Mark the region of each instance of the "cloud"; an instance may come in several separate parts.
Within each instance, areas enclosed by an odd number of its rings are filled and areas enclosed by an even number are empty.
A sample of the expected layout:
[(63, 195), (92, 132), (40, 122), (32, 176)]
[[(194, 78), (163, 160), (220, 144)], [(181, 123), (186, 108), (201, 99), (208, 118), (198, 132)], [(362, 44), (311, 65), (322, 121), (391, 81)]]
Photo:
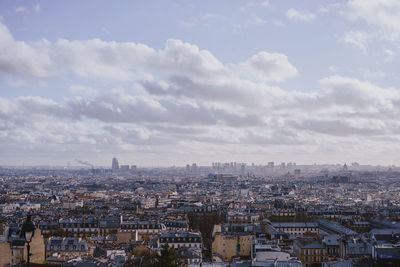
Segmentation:
[(22, 6), (17, 6), (19, 7), (15, 7), (14, 10), (15, 13), (23, 13), (28, 12), (28, 9), (26, 7)]
[(294, 21), (306, 22), (311, 21), (315, 19), (315, 14), (312, 13), (312, 12), (305, 10), (298, 10), (291, 8), (289, 9), (288, 9), (286, 13), (286, 17), (291, 20)]
[(385, 133), (380, 129), (374, 128), (374, 125), (368, 124), (363, 127), (352, 126), (353, 121), (335, 119), (333, 120), (325, 120), (315, 119), (313, 120), (305, 120), (299, 123), (294, 123), (294, 126), (299, 129), (310, 131), (316, 133), (320, 133), (325, 134), (331, 136), (347, 136), (356, 135), (354, 136), (363, 135), (361, 136), (370, 135), (379, 135)]
[(13, 37), (6, 26), (0, 22), (0, 50), (4, 52), (0, 54), (0, 71), (12, 74), (21, 75), (33, 76), (41, 78), (50, 76), (50, 75), (55, 67), (54, 63), (50, 55), (41, 49), (46, 47), (48, 43), (45, 39), (32, 44), (28, 44), (24, 42), (15, 41)]
[(343, 41), (352, 45), (359, 49), (364, 53), (368, 52), (367, 51), (368, 46), (368, 42), (372, 39), (373, 36), (369, 33), (360, 31), (349, 31), (347, 32), (346, 32), (343, 38)]
[(243, 73), (246, 77), (250, 77), (255, 80), (260, 81), (276, 81), (281, 82), (288, 78), (294, 77), (298, 75), (298, 70), (289, 62), (287, 57), (283, 54), (275, 53), (260, 52), (252, 57), (247, 61), (231, 66), (236, 71), (237, 75), (241, 75)]
[[(383, 87), (368, 81), (335, 75), (320, 79), (317, 90), (285, 90), (274, 84), (298, 76), (299, 72), (286, 55), (264, 51), (252, 55), (240, 62), (224, 63), (209, 51), (192, 44), (174, 39), (167, 40), (163, 47), (156, 49), (144, 44), (133, 43), (108, 42), (97, 39), (78, 41), (62, 39), (53, 42), (46, 40), (24, 42), (16, 40), (4, 25), (0, 24), (0, 49), (0, 70), (2, 77), (44, 81), (72, 81), (68, 90), (72, 95), (58, 99), (35, 96), (33, 88), (31, 96), (9, 97), (0, 97), (0, 150), (5, 152), (0, 154), (0, 162), (18, 161), (22, 151), (34, 161), (36, 157), (62, 159), (75, 158), (77, 152), (82, 153), (81, 159), (96, 155), (109, 159), (109, 155), (121, 154), (143, 163), (161, 154), (177, 163), (201, 159), (209, 160), (210, 153), (248, 158), (278, 155), (292, 156), (295, 149), (305, 159), (341, 148), (339, 157), (365, 154), (354, 154), (354, 149), (361, 149), (371, 145), (374, 154), (386, 148), (397, 147), (400, 131), (400, 92), (397, 88)], [(373, 70), (364, 69), (365, 75), (371, 75)]]
[(287, 26), (286, 25), (286, 24), (279, 20), (275, 19), (273, 21), (272, 19), (272, 24), (276, 26), (283, 27)]
[(369, 68), (360, 68), (359, 70), (361, 74), (364, 79), (371, 79), (371, 78), (375, 79), (379, 79), (387, 77), (386, 73), (382, 71), (367, 69)]
[(251, 23), (249, 24), (256, 25), (263, 25), (267, 23), (267, 21), (257, 16), (255, 16), (247, 22)]
[(38, 3), (34, 5), (33, 10), (37, 13), (39, 13), (41, 11), (41, 7), (39, 3)]
[(82, 96), (86, 96), (91, 97), (96, 96), (100, 93), (95, 89), (93, 88), (80, 85), (71, 85), (68, 90), (73, 94), (75, 95)]
[[(245, 104), (253, 102), (254, 97), (258, 95), (260, 99), (277, 94), (283, 94), (283, 90), (256, 83), (271, 81), (283, 81), (298, 74), (297, 69), (290, 63), (285, 55), (276, 53), (261, 52), (253, 56), (249, 60), (238, 63), (224, 64), (208, 51), (199, 49), (197, 46), (174, 39), (167, 40), (164, 48), (158, 51), (144, 44), (107, 42), (96, 39), (84, 41), (71, 41), (62, 39), (53, 43), (46, 40), (31, 43), (16, 41), (5, 26), (0, 23), (0, 37), (4, 40), (0, 45), (6, 53), (0, 54), (0, 72), (21, 77), (53, 78), (74, 75), (78, 78), (98, 79), (123, 82), (134, 81), (151, 73), (159, 73), (161, 77), (169, 77), (167, 94), (193, 97), (195, 95), (210, 95), (210, 98), (221, 99), (249, 99)], [(147, 82), (147, 89), (152, 90)], [(183, 88), (190, 86), (191, 90)]]
[(396, 105), (400, 100), (400, 91), (393, 88), (382, 88), (369, 82), (357, 80), (357, 79), (339, 76), (332, 76), (320, 80), (319, 82), (322, 88), (325, 89), (324, 101), (327, 102), (328, 100), (333, 104), (340, 106), (349, 108), (341, 110), (349, 115), (356, 115), (368, 117), (371, 116), (385, 116), (385, 114), (389, 114), (396, 115), (399, 111)]
[(102, 27), (101, 29), (104, 33), (109, 34), (110, 34), (110, 32), (106, 27)]
[(354, 20), (359, 20), (364, 21), (367, 25), (371, 26), (374, 30), (379, 32), (379, 36), (381, 36), (387, 40), (398, 40), (400, 32), (400, 2), (393, 0), (351, 0), (346, 3), (345, 9), (343, 12), (349, 19)]
[(270, 5), (271, 5), (269, 0), (266, 0), (262, 2), (261, 5), (261, 6), (266, 7), (270, 7)]
[(241, 11), (244, 12), (251, 8), (255, 7), (257, 6), (255, 2), (253, 1), (247, 1), (246, 4), (242, 5), (240, 8)]
[[(178, 94), (168, 90), (168, 85), (159, 85), (164, 92), (157, 92), (139, 94), (120, 90), (115, 90), (95, 96), (84, 96), (57, 102), (47, 98), (27, 96), (7, 99), (0, 97), (0, 147), (7, 150), (8, 157), (19, 145), (32, 146), (23, 151), (42, 153), (50, 148), (63, 151), (66, 157), (73, 157), (76, 151), (83, 148), (91, 153), (109, 153), (133, 150), (145, 153), (156, 153), (169, 154), (168, 150), (178, 150), (185, 155), (196, 146), (195, 154), (199, 156), (207, 154), (207, 150), (217, 147), (225, 152), (239, 150), (241, 155), (255, 153), (266, 153), (259, 145), (268, 145), (268, 149), (277, 152), (274, 147), (278, 146), (285, 154), (297, 147), (299, 151), (312, 151), (322, 143), (325, 150), (334, 149), (338, 144), (349, 143), (349, 149), (355, 146), (359, 149), (366, 144), (373, 145), (379, 139), (379, 146), (389, 146), (388, 143), (396, 144), (396, 137), (400, 132), (400, 124), (397, 119), (400, 114), (400, 94), (397, 89), (380, 87), (369, 82), (336, 75), (324, 78), (319, 81), (321, 89), (310, 93), (293, 92), (286, 94), (270, 95), (271, 102), (262, 96), (263, 101), (257, 102), (257, 95), (252, 97), (257, 108), (245, 107), (238, 99), (232, 100), (216, 99), (212, 101), (202, 101), (213, 96), (212, 91), (222, 88), (210, 88), (210, 96), (204, 91), (186, 86), (178, 90), (189, 90)], [(190, 94), (190, 90), (195, 90), (196, 94)], [(229, 99), (229, 90), (225, 94)]]
[(206, 13), (202, 15), (201, 18), (201, 19), (206, 20), (211, 20), (217, 18), (217, 15), (213, 13)]
[(384, 49), (384, 53), (386, 57), (385, 58), (385, 63), (389, 63), (389, 62), (393, 61), (393, 60), (397, 55), (397, 53), (389, 49)]

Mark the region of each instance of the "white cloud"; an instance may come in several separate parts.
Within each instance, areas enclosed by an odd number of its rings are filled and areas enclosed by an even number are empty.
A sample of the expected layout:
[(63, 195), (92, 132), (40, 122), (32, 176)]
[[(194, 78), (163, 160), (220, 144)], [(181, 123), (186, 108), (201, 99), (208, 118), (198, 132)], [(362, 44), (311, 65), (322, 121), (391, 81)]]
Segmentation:
[(110, 32), (106, 27), (102, 27), (101, 29), (104, 33), (109, 34), (110, 34)]
[(300, 21), (304, 22), (311, 21), (315, 19), (315, 14), (312, 13), (312, 12), (305, 10), (298, 10), (291, 8), (288, 11), (287, 9), (286, 16), (287, 18), (293, 21)]
[(269, 7), (271, 5), (269, 0), (266, 0), (262, 2), (261, 5), (261, 6), (265, 7)]
[(267, 21), (257, 16), (255, 16), (251, 18), (248, 22), (253, 25), (263, 25), (267, 23)]
[(296, 68), (289, 62), (287, 57), (283, 54), (275, 53), (260, 52), (249, 59), (245, 62), (240, 63), (232, 66), (232, 67), (239, 76), (243, 75), (248, 78), (253, 79), (257, 81), (276, 81), (281, 82), (288, 78), (297, 76), (298, 72)]
[(385, 63), (389, 63), (389, 62), (393, 61), (393, 60), (397, 55), (397, 53), (392, 50), (388, 49), (384, 49), (385, 59)]
[(26, 7), (22, 6), (17, 6), (19, 7), (15, 7), (14, 10), (15, 13), (23, 13), (28, 12), (28, 9)]
[[(374, 147), (373, 153), (378, 153), (385, 148), (397, 148), (400, 131), (400, 90), (393, 88), (384, 88), (370, 82), (337, 75), (321, 79), (317, 90), (303, 91), (297, 90), (287, 91), (268, 83), (284, 81), (299, 74), (297, 69), (284, 54), (262, 51), (241, 62), (223, 63), (209, 51), (201, 49), (195, 45), (172, 39), (167, 41), (164, 47), (157, 50), (147, 45), (134, 43), (107, 42), (97, 39), (82, 41), (67, 40), (26, 42), (15, 40), (6, 27), (0, 23), (0, 49), (0, 70), (2, 77), (14, 76), (19, 79), (58, 80), (72, 79), (73, 85), (68, 90), (75, 96), (56, 101), (45, 97), (29, 96), (10, 98), (0, 98), (0, 151), (0, 161), (5, 162), (11, 158), (18, 160), (19, 150), (29, 155), (53, 155), (61, 159), (75, 156), (77, 152), (107, 156), (117, 151), (124, 153), (135, 151), (142, 163), (161, 154), (173, 159), (175, 163), (190, 160), (208, 159), (209, 151), (218, 150), (221, 155), (231, 154), (250, 158), (256, 155), (292, 155), (294, 145), (305, 161), (328, 151), (336, 151), (338, 145), (346, 143), (348, 147), (341, 146), (340, 155), (359, 155), (364, 153), (354, 153), (354, 149), (363, 149), (366, 145)], [(378, 73), (364, 68), (365, 80)], [(117, 90), (105, 90), (108, 84), (116, 84)], [(94, 89), (99, 82), (102, 86), (102, 93)]]
[(371, 40), (372, 36), (370, 33), (359, 31), (349, 31), (347, 32), (346, 32), (343, 38), (343, 41), (352, 45), (359, 49), (364, 53), (368, 52), (367, 51), (368, 46), (368, 42)]
[(204, 20), (211, 20), (217, 18), (217, 15), (213, 13), (206, 13), (204, 14), (200, 17)]
[(246, 4), (242, 5), (240, 8), (241, 11), (244, 12), (251, 8), (252, 8), (257, 6), (255, 2), (253, 1), (246, 1)]
[[(232, 72), (239, 68), (244, 78), (249, 77), (254, 78), (258, 81), (282, 81), (297, 74), (296, 68), (290, 64), (286, 55), (262, 52), (252, 57), (247, 61), (239, 64), (224, 65), (207, 50), (200, 50), (197, 46), (177, 40), (171, 39), (166, 42), (165, 48), (158, 51), (144, 44), (107, 42), (96, 39), (84, 41), (72, 41), (61, 39), (53, 43), (46, 40), (31, 43), (16, 41), (4, 25), (0, 23), (0, 48), (7, 53), (0, 54), (0, 71), (14, 75), (39, 77), (37, 78), (58, 77), (73, 74), (79, 77), (97, 78), (120, 81), (131, 81), (149, 72), (162, 72), (168, 75), (177, 75), (186, 77), (190, 80), (218, 84), (226, 81), (230, 82), (236, 73)], [(245, 71), (249, 71), (248, 76)]]
[(279, 20), (275, 19), (273, 21), (272, 19), (272, 24), (277, 26), (284, 27), (286, 26), (286, 24)]
[(331, 73), (337, 73), (338, 71), (337, 67), (333, 65), (330, 65), (332, 66), (328, 66), (330, 67), (328, 68)]
[(377, 70), (373, 70), (366, 68), (359, 68), (360, 72), (363, 78), (367, 80), (374, 79), (379, 79), (384, 78), (388, 75), (382, 71)]
[(396, 0), (351, 0), (346, 4), (346, 8), (344, 12), (347, 16), (349, 18), (353, 20), (360, 20), (365, 22), (375, 30), (379, 32), (379, 36), (381, 36), (387, 40), (397, 40), (400, 36), (400, 2)]
[(40, 4), (38, 2), (35, 6), (34, 4), (33, 10), (37, 13), (39, 13), (41, 10)]
[[(341, 76), (332, 76), (320, 80), (321, 89), (307, 94), (298, 92), (273, 94), (268, 97), (261, 96), (263, 104), (255, 101), (258, 96), (252, 96), (256, 109), (245, 107), (239, 102), (228, 101), (223, 104), (222, 98), (215, 100), (220, 103), (214, 106), (208, 101), (202, 101), (198, 96), (208, 93), (199, 91), (195, 94), (185, 93), (185, 98), (169, 95), (152, 94), (136, 95), (126, 92), (116, 91), (91, 97), (85, 96), (60, 102), (40, 97), (21, 97), (9, 99), (0, 98), (0, 147), (8, 154), (25, 146), (25, 152), (40, 155), (49, 149), (65, 151), (63, 157), (73, 157), (77, 151), (83, 150), (107, 155), (110, 151), (134, 150), (143, 153), (159, 153), (169, 155), (171, 151), (179, 150), (184, 156), (194, 152), (193, 147), (203, 147), (195, 150), (197, 160), (207, 154), (207, 150), (217, 146), (226, 153), (238, 150), (240, 155), (266, 153), (259, 144), (268, 145), (269, 151), (288, 153), (296, 146), (299, 151), (314, 151), (318, 144), (323, 144), (323, 149), (319, 153), (329, 150), (335, 150), (339, 144), (348, 143), (348, 148), (341, 146), (342, 152), (353, 153), (355, 149), (360, 149), (367, 144), (388, 147), (397, 145), (396, 137), (400, 132), (400, 124), (397, 119), (400, 114), (400, 92), (392, 88), (383, 88), (368, 82)], [(210, 88), (217, 91), (222, 88)], [(229, 98), (228, 90), (225, 94)]]
[(80, 96), (84, 96), (93, 97), (98, 95), (100, 93), (95, 89), (93, 88), (80, 85), (71, 85), (68, 90), (73, 94), (76, 95)]

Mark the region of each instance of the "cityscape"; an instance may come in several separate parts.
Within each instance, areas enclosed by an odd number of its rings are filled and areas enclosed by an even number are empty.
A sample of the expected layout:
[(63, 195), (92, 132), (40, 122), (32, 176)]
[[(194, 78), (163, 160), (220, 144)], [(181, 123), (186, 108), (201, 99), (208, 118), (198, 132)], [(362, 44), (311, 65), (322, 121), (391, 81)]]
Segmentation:
[(389, 167), (361, 165), (355, 162), (348, 165), (298, 165), (293, 162), (275, 164), (271, 161), (263, 165), (228, 162), (212, 162), (208, 167), (190, 163), (183, 167), (149, 168), (119, 163), (118, 158), (113, 158), (109, 167), (99, 168), (88, 166), (81, 167), (77, 166), (47, 169), (35, 168), (0, 168), (1, 212), (2, 216), (0, 242), (3, 266), (23, 264), (27, 254), (25, 240), (21, 233), (29, 215), (35, 227), (31, 245), (31, 261), (35, 263), (68, 266), (152, 266), (157, 263), (155, 254), (160, 254), (166, 244), (177, 253), (177, 266), (391, 266), (398, 266), (400, 259), (400, 168), (393, 166)]
[(0, 267), (363, 267), (400, 266), (400, 0), (331, 0), (309, 1), (279, 0), (157, 0), (143, 1), (121, 0), (0, 0)]

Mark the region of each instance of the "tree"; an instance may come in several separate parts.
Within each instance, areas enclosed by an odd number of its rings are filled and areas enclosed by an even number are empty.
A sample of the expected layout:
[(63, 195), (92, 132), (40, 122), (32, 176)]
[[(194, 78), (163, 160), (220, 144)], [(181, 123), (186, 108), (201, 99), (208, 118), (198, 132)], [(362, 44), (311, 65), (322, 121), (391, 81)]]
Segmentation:
[(168, 244), (166, 242), (166, 244), (162, 246), (161, 254), (156, 256), (156, 262), (154, 265), (154, 267), (179, 267), (180, 265), (180, 263), (179, 258), (178, 258), (174, 248), (170, 248)]
[(134, 267), (138, 266), (143, 267), (148, 267), (153, 266), (153, 265), (155, 261), (155, 253), (145, 246), (141, 245), (134, 247), (133, 249), (128, 255), (128, 260), (125, 265), (125, 267)]

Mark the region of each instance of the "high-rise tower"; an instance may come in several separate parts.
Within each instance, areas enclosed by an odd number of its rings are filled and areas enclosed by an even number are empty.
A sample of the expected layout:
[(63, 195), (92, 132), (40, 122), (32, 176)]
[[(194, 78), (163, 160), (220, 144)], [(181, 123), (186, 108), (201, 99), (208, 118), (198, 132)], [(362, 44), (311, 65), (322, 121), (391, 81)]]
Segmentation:
[(112, 160), (112, 172), (114, 173), (118, 172), (119, 168), (119, 164), (117, 158), (114, 157)]

